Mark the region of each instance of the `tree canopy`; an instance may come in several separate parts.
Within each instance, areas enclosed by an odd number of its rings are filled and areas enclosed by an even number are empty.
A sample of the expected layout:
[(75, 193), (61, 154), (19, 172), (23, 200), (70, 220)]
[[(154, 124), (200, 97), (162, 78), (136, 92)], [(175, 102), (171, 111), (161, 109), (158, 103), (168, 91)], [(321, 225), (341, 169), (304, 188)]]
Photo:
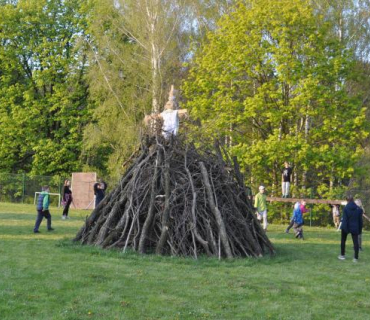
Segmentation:
[(320, 15), (316, 14), (308, 1), (282, 1), (255, 0), (247, 2), (240, 1), (235, 10), (221, 19), (217, 30), (208, 34), (208, 40), (197, 53), (191, 66), (189, 79), (183, 85), (191, 114), (201, 122), (200, 131), (223, 138), (256, 183), (272, 183), (276, 189), (280, 181), (282, 164), (286, 159), (295, 167), (295, 185), (300, 188), (331, 186), (339, 186), (352, 175), (362, 150), (360, 142), (368, 135), (365, 125), (365, 109), (359, 96), (348, 92), (348, 85), (355, 80), (353, 53), (343, 45), (340, 40), (332, 36), (332, 25)]
[(122, 174), (122, 165), (138, 147), (145, 114), (162, 110), (171, 83), (182, 88), (181, 107), (188, 107), (194, 123), (194, 138), (199, 133), (208, 138), (217, 136), (240, 162), (247, 175), (249, 184), (265, 183), (277, 191), (280, 180), (282, 163), (287, 159), (294, 167), (294, 186), (299, 189), (318, 188), (323, 194), (355, 182), (356, 173), (363, 175), (366, 170), (368, 156), (362, 157), (369, 129), (370, 74), (368, 41), (370, 37), (370, 0), (299, 0), (295, 1), (249, 0), (153, 0), (0, 0), (0, 172), (26, 172), (34, 174), (68, 174), (73, 171), (90, 170), (117, 178)]
[(81, 5), (84, 1), (56, 0), (41, 0), (21, 1), (6, 2), (0, 6), (0, 112), (1, 116), (0, 125), (0, 170), (15, 172), (22, 170), (40, 174), (68, 173), (81, 167), (79, 156), (81, 148), (83, 128), (87, 120), (87, 85), (85, 81), (86, 55), (83, 48), (79, 45), (85, 29)]

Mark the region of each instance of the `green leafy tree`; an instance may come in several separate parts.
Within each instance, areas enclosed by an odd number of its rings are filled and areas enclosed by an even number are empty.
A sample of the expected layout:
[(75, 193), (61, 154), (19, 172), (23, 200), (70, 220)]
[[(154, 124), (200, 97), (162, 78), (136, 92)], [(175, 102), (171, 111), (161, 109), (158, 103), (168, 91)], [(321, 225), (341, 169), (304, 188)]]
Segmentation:
[(287, 1), (252, 0), (239, 2), (234, 11), (222, 18), (217, 30), (208, 34), (208, 41), (197, 53), (191, 65), (189, 78), (184, 85), (188, 106), (193, 117), (200, 120), (202, 133), (221, 137), (250, 174), (253, 183), (265, 183), (272, 186), (274, 191), (279, 190), (282, 162), (287, 159), (294, 165), (294, 183), (296, 188), (320, 187), (327, 185), (331, 188), (345, 183), (355, 170), (355, 165), (362, 151), (360, 143), (367, 134), (364, 124), (365, 110), (358, 96), (348, 94), (347, 84), (355, 80), (353, 57), (337, 38), (331, 36), (331, 25), (324, 22), (322, 16), (315, 14), (308, 1)]
[(159, 0), (152, 1), (138, 0), (121, 1), (101, 0), (97, 1), (93, 0), (88, 2), (91, 9), (88, 21), (88, 32), (90, 36), (87, 42), (90, 49), (89, 88), (90, 98), (95, 106), (91, 116), (92, 120), (85, 131), (83, 159), (86, 163), (86, 167), (118, 178), (122, 170), (122, 164), (136, 149), (140, 141), (140, 133), (142, 129), (144, 115), (153, 112), (161, 112), (171, 84), (179, 85), (183, 74), (182, 64), (188, 54), (190, 45), (190, 36), (194, 30), (187, 28), (190, 15), (190, 8), (186, 5), (190, 0), (175, 1)]
[(0, 171), (30, 171), (36, 174), (45, 174), (68, 173), (81, 167), (80, 159), (83, 129), (87, 119), (87, 87), (85, 79), (86, 59), (83, 48), (79, 44), (84, 36), (84, 14), (81, 6), (84, 1), (62, 0), (36, 0), (3, 1), (0, 6), (0, 98), (0, 139), (1, 143), (0, 158)]

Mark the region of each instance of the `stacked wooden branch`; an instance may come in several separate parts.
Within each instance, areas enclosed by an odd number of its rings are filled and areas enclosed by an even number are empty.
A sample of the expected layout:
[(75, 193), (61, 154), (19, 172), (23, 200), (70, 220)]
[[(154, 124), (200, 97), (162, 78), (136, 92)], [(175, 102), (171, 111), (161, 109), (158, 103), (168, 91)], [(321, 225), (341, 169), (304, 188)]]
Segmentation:
[(231, 258), (236, 257), (260, 257), (265, 252), (274, 253), (273, 247), (254, 215), (254, 211), (236, 161), (223, 160), (221, 149), (216, 144), (214, 152), (199, 153), (194, 146), (187, 146), (181, 138), (173, 138), (168, 141), (159, 136), (146, 139), (141, 148), (141, 153), (123, 176), (119, 184), (98, 206), (92, 213), (74, 239), (84, 244), (96, 245), (105, 248), (120, 248), (125, 251), (129, 249), (143, 253), (169, 254), (176, 256), (192, 256), (196, 258), (201, 255)]

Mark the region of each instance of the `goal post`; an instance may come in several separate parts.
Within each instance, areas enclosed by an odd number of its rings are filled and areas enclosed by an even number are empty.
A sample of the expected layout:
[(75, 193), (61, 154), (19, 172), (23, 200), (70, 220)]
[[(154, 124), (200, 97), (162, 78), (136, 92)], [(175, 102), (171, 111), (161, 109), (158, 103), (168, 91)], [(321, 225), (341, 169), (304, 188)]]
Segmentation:
[[(58, 196), (58, 203), (57, 207), (59, 208), (61, 203), (61, 194), (59, 193), (49, 193), (49, 196)], [(37, 196), (37, 195), (41, 193), (42, 192), (35, 192), (34, 199), (34, 205), (36, 204)]]

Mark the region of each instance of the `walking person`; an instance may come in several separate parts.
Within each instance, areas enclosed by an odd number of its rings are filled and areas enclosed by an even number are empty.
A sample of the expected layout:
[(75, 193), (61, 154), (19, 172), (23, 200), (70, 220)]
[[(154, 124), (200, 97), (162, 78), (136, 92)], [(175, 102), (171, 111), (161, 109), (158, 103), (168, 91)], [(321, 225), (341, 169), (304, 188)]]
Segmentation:
[[(300, 205), (300, 209), (303, 217), (303, 214), (308, 212), (308, 209), (306, 207), (306, 202), (305, 200), (301, 200)], [(294, 225), (293, 215), (292, 218), (290, 222), (290, 223), (285, 231), (285, 233), (289, 233), (289, 231)], [(294, 212), (293, 210), (293, 214), (294, 216)]]
[(62, 206), (64, 207), (62, 215), (62, 220), (69, 219), (68, 213), (69, 215), (69, 209), (73, 199), (72, 194), (72, 192), (70, 188), (70, 182), (69, 180), (65, 180), (64, 183), (63, 193), (62, 202)]
[(267, 231), (267, 224), (268, 226), (267, 217), (267, 202), (265, 192), (265, 187), (261, 185), (259, 188), (259, 193), (256, 194), (255, 198), (254, 207), (256, 208), (257, 214), (257, 218), (259, 221), (263, 220), (263, 227), (264, 231)]
[(290, 186), (292, 175), (292, 169), (287, 161), (284, 162), (284, 167), (282, 171), (282, 197), (284, 198), (288, 198), (289, 196), (290, 190)]
[(302, 211), (301, 210), (301, 204), (300, 202), (296, 202), (295, 206), (294, 204), (293, 218), (292, 216), (293, 228), (295, 233), (295, 237), (303, 240), (303, 224), (304, 224)]
[(343, 211), (343, 216), (340, 228), (341, 228), (341, 253), (337, 258), (341, 260), (345, 260), (345, 247), (346, 241), (348, 234), (351, 234), (354, 246), (354, 257), (353, 262), (358, 262), (359, 254), (359, 246), (358, 237), (362, 232), (363, 222), (362, 218), (363, 210), (355, 204), (353, 197), (349, 196), (347, 199), (347, 204)]
[(54, 230), (51, 226), (51, 215), (49, 211), (50, 198), (49, 193), (49, 187), (47, 186), (43, 186), (42, 188), (42, 192), (39, 194), (37, 202), (37, 216), (34, 228), (34, 233), (40, 233), (39, 228), (42, 221), (44, 217), (47, 219), (47, 227), (48, 231), (52, 231)]

